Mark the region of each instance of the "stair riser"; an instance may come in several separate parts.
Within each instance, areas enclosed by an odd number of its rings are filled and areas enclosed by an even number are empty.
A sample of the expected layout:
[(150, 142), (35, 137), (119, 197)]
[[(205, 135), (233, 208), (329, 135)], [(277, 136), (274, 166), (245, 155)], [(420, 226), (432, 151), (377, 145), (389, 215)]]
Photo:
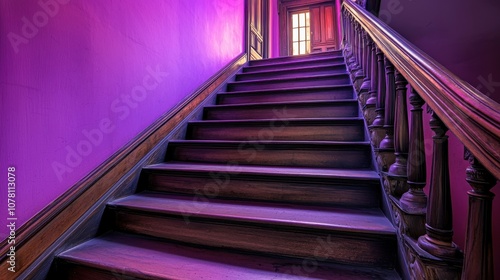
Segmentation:
[(264, 124), (251, 126), (233, 125), (225, 123), (218, 125), (214, 125), (192, 124), (188, 126), (187, 139), (191, 140), (277, 140), (315, 141), (364, 141), (364, 128), (362, 124), (342, 125), (305, 125), (290, 124), (285, 120), (280, 121), (275, 121)]
[(102, 270), (81, 264), (77, 264), (69, 262), (58, 262), (58, 279), (73, 280), (89, 279), (96, 280), (122, 279), (148, 279), (144, 278), (134, 277), (125, 273), (122, 273), (117, 270)]
[(280, 120), (290, 118), (325, 118), (348, 117), (358, 117), (358, 105), (354, 102), (345, 102), (347, 103), (327, 104), (289, 104), (279, 105), (275, 104), (271, 105), (252, 106), (240, 108), (241, 107), (215, 107), (205, 108), (205, 119), (210, 120), (224, 120), (263, 119), (271, 119)]
[(324, 85), (350, 84), (350, 79), (348, 75), (337, 75), (333, 76), (322, 76), (311, 78), (304, 79), (300, 78), (294, 79), (272, 80), (249, 81), (245, 82), (233, 83), (228, 83), (227, 87), (227, 91), (237, 91), (254, 90), (275, 89), (295, 87), (319, 86)]
[(346, 67), (343, 65), (339, 66), (329, 66), (310, 68), (303, 69), (297, 70), (283, 71), (269, 72), (259, 73), (259, 72), (240, 74), (236, 75), (236, 81), (246, 81), (263, 79), (284, 78), (288, 78), (301, 77), (305, 75), (310, 75), (333, 74), (341, 74), (346, 73)]
[(166, 171), (161, 173), (151, 173), (147, 175), (145, 188), (153, 191), (203, 196), (203, 197), (216, 198), (245, 199), (291, 203), (321, 205), (330, 205), (354, 207), (377, 207), (381, 204), (378, 199), (379, 195), (379, 181), (334, 181), (330, 180), (322, 182), (304, 179), (303, 180), (280, 177), (268, 177), (260, 175), (248, 176), (226, 173), (200, 173), (190, 172), (184, 173), (172, 171)]
[(298, 62), (291, 62), (284, 64), (278, 64), (278, 63), (263, 65), (259, 65), (255, 66), (251, 63), (252, 66), (243, 68), (243, 73), (251, 73), (255, 72), (264, 71), (280, 70), (287, 69), (295, 67), (305, 67), (328, 66), (335, 65), (344, 63), (344, 57), (337, 57), (335, 58), (330, 58), (318, 60), (314, 60)]
[(238, 145), (225, 146), (219, 145), (206, 145), (185, 143), (179, 144), (174, 144), (170, 143), (167, 152), (167, 160), (190, 162), (221, 163), (226, 163), (230, 162), (248, 165), (294, 166), (308, 167), (349, 168), (366, 168), (370, 167), (371, 160), (369, 146), (353, 146), (337, 147), (333, 146), (325, 147), (304, 148), (299, 145), (293, 145), (286, 147), (260, 144), (257, 142), (242, 142)]
[[(307, 231), (301, 231), (293, 229), (270, 227), (265, 225), (233, 223), (226, 221), (203, 219), (188, 216), (150, 215), (150, 213), (136, 213), (129, 211), (115, 211), (115, 228), (119, 230), (182, 242), (221, 248), (231, 248), (269, 254), (276, 254), (295, 257), (310, 258), (317, 261), (321, 260), (360, 265), (371, 265), (391, 268), (394, 257), (386, 252), (394, 251), (395, 239), (391, 238), (377, 238), (377, 236), (365, 236), (357, 239), (354, 233), (343, 234), (325, 230)], [(204, 202), (200, 202), (200, 212)]]
[(250, 92), (230, 94), (220, 94), (217, 96), (218, 100), (218, 104), (222, 105), (227, 104), (261, 103), (270, 102), (280, 102), (301, 101), (328, 100), (353, 99), (353, 94), (352, 87), (350, 88), (342, 88), (330, 90), (324, 90), (306, 89), (299, 91), (277, 92), (260, 92), (252, 93)]
[(345, 60), (344, 59), (342, 55), (342, 52), (338, 51), (336, 52), (320, 53), (310, 56), (291, 56), (275, 58), (271, 60), (266, 59), (260, 60), (253, 60), (249, 61), (249, 65), (252, 66), (267, 65), (271, 65), (279, 63), (297, 62), (304, 63), (316, 60), (325, 58), (329, 58), (342, 59), (343, 62)]

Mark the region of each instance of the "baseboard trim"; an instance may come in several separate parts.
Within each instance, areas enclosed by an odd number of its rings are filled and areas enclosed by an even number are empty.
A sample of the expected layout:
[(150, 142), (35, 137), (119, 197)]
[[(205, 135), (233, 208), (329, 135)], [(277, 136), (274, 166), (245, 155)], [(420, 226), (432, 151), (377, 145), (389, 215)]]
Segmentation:
[[(57, 199), (46, 207), (17, 230), (16, 241), (16, 272), (11, 275), (15, 278), (22, 274), (48, 250), (55, 242), (79, 221), (83, 217), (94, 207), (94, 203), (99, 201), (105, 195), (131, 170), (138, 164), (168, 135), (175, 129), (219, 87), (247, 62), (247, 54), (242, 52), (225, 67), (213, 76), (196, 91), (182, 102), (151, 125), (135, 138), (92, 172), (73, 186)], [(9, 267), (7, 254), (11, 245), (4, 239), (1, 244), (0, 250), (1, 258), (0, 270), (7, 272)], [(129, 179), (134, 177), (129, 175)]]

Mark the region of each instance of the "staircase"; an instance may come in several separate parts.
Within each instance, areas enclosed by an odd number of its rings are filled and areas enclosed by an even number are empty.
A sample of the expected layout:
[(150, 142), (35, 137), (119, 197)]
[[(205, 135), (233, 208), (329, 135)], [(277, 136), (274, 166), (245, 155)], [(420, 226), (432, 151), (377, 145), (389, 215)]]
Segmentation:
[(56, 260), (58, 279), (402, 279), (397, 272), (397, 244), (395, 228), (381, 210), (381, 189), (379, 177), (373, 167), (372, 151), (365, 132), (365, 122), (360, 116), (358, 103), (341, 52), (330, 52), (305, 56), (288, 57), (251, 61), (217, 97), (217, 105), (205, 107), (203, 120), (189, 122), (185, 140), (169, 141), (165, 162), (145, 167), (138, 193), (111, 202), (107, 210), (112, 218), (112, 230), (59, 255)]

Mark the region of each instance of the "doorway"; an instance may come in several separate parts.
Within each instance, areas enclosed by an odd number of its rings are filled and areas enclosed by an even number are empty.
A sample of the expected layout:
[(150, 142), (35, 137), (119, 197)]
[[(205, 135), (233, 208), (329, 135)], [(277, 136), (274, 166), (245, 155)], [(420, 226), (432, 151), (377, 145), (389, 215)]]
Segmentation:
[(316, 0), (280, 0), (279, 14), (280, 20), (280, 56), (309, 54), (334, 50), (339, 49), (339, 35), (337, 29), (337, 24), (336, 1)]

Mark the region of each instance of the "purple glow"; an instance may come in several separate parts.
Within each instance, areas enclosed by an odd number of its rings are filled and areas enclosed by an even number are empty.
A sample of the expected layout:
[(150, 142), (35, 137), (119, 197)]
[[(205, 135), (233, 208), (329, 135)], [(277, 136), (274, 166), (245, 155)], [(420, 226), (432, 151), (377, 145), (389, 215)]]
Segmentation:
[[(1, 169), (6, 174), (8, 166), (16, 166), (16, 204), (17, 228), (113, 154), (164, 113), (168, 111), (239, 54), (243, 52), (244, 1), (223, 0), (213, 1), (197, 0), (141, 1), (125, 0), (121, 1), (47, 0), (51, 5), (43, 7), (36, 1), (7, 0), (0, 3), (0, 11), (1, 93)], [(5, 218), (7, 193), (2, 186), (0, 194), (0, 208)], [(7, 237), (7, 227), (0, 228), (0, 239)]]

